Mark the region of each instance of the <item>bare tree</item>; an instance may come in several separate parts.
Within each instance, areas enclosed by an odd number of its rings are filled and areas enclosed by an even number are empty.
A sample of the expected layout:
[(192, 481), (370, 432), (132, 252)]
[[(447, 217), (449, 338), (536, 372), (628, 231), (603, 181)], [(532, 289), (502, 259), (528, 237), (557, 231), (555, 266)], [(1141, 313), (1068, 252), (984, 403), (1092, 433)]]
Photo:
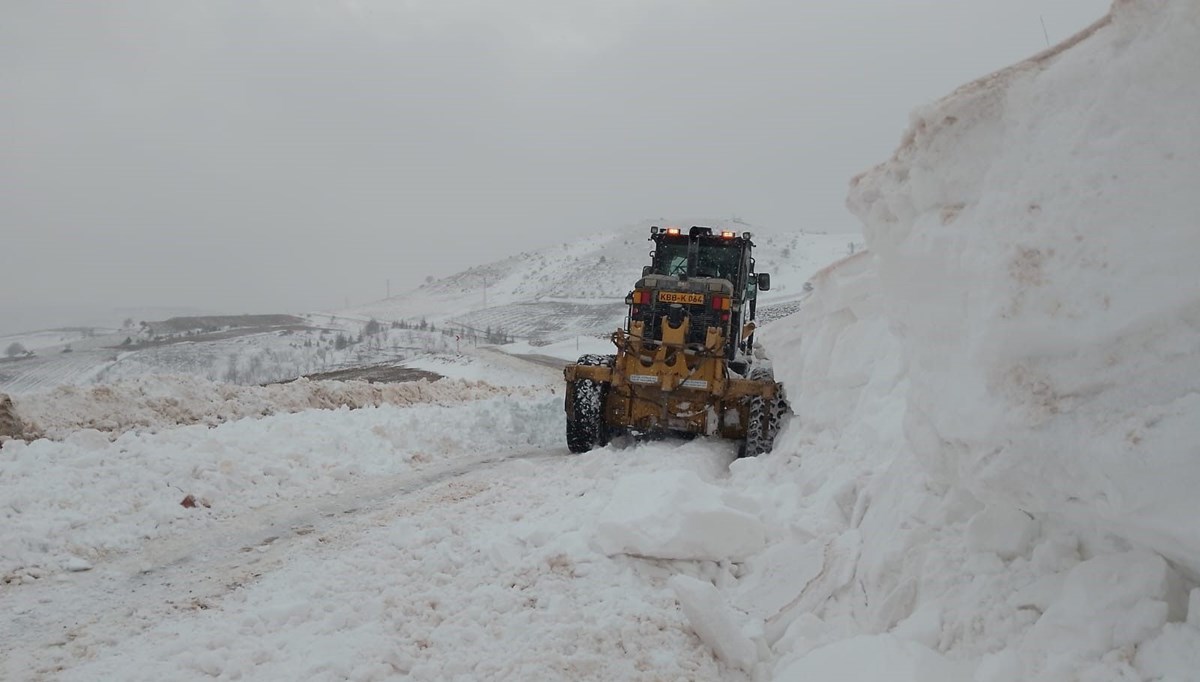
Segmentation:
[(20, 355), (24, 355), (28, 353), (27, 349), (19, 342), (13, 342), (6, 348), (5, 353), (7, 357), (12, 358), (16, 357)]

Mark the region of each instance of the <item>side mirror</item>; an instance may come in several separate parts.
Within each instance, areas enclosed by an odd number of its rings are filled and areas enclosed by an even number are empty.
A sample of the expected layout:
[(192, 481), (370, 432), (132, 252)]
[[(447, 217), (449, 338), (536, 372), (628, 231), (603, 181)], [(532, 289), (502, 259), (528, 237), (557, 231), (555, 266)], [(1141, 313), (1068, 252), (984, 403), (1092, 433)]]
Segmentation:
[(643, 267), (642, 272), (642, 277), (645, 277), (651, 274), (653, 269), (652, 266), (647, 265)]
[(770, 291), (770, 275), (767, 273), (759, 273), (757, 276), (757, 284), (759, 291)]

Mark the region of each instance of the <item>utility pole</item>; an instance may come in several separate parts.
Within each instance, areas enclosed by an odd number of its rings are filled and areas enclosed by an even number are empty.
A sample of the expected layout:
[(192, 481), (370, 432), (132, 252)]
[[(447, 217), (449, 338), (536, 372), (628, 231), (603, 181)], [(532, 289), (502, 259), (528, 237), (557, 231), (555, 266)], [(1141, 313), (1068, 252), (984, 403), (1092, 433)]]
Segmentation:
[(1040, 19), (1044, 34), (1045, 41), (1048, 48), (1050, 47), (1050, 42), (1048, 37), (1048, 33), (1044, 19), (1044, 15), (1040, 15)]
[(483, 282), (483, 307), (486, 308), (487, 306), (487, 289), (488, 285), (487, 276), (483, 274), (482, 278)]

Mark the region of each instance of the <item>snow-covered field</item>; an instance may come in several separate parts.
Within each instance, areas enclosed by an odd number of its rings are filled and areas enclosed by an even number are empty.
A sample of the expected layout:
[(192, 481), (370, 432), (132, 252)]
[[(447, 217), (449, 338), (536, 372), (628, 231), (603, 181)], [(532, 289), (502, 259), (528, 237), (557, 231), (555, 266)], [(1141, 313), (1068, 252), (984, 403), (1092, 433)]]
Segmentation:
[[(400, 679), (893, 680), (929, 682), (1200, 680), (1200, 341), (1200, 290), (1192, 273), (1200, 248), (1200, 209), (1192, 189), (1200, 180), (1200, 6), (1191, 0), (1120, 0), (1109, 17), (1055, 49), (967, 86), (918, 112), (896, 156), (853, 182), (849, 205), (865, 224), (868, 250), (809, 272), (814, 290), (797, 312), (761, 333), (795, 409), (770, 455), (734, 462), (735, 444), (698, 439), (566, 454), (556, 374), (517, 355), (569, 358), (608, 342), (573, 333), (550, 345), (514, 344), (508, 357), (483, 349), (423, 356), (422, 366), (460, 380), (486, 376), (502, 394), (465, 402), (319, 410), (110, 436), (92, 431), (0, 448), (0, 677), (7, 679)], [(559, 268), (545, 253), (476, 273), (515, 298)], [(429, 288), (429, 305), (471, 293), (464, 278)], [(592, 259), (597, 243), (563, 247), (564, 254)]]
[(37, 350), (35, 356), (0, 361), (0, 391), (16, 396), (38, 393), (64, 386), (103, 385), (161, 375), (181, 375), (234, 384), (251, 385), (288, 380), (305, 375), (381, 363), (403, 364), (407, 360), (451, 352), (455, 347), (454, 338), (437, 331), (398, 328), (379, 322), (370, 330), (370, 320), (333, 316), (307, 317), (307, 324), (282, 328), (269, 326), (223, 329), (213, 333), (152, 338), (145, 332), (132, 329), (88, 335), (43, 332), (7, 337)]

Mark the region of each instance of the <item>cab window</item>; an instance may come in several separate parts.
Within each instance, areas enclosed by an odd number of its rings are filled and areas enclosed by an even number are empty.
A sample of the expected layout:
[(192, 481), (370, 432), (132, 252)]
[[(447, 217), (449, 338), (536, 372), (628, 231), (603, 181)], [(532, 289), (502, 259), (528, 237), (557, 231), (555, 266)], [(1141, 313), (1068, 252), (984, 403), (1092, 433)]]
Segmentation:
[(656, 250), (654, 268), (655, 273), (671, 276), (676, 276), (687, 273), (688, 255), (688, 244), (685, 240), (683, 243), (660, 243)]
[(713, 277), (725, 279), (736, 283), (741, 252), (738, 248), (731, 246), (702, 244), (699, 250), (697, 266), (697, 272), (691, 274), (697, 277)]

